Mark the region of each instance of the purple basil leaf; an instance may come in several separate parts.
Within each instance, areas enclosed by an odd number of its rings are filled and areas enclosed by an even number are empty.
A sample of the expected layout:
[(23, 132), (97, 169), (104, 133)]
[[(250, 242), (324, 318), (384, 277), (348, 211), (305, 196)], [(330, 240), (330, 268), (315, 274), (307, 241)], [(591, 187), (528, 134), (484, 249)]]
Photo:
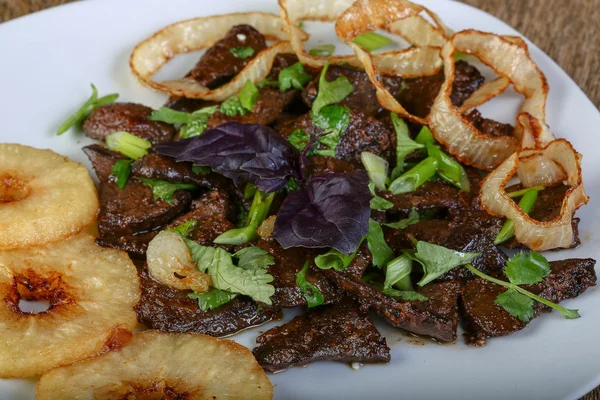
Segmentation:
[[(251, 124), (243, 124), (236, 122), (229, 122), (215, 128), (206, 130), (202, 135), (195, 137), (184, 146), (177, 146), (169, 143), (157, 146), (156, 151), (161, 154), (173, 156), (179, 161), (189, 161), (196, 165), (209, 167), (214, 171), (232, 179), (237, 186), (249, 182), (253, 183), (261, 190), (268, 192), (280, 190), (286, 185), (290, 177), (300, 177), (298, 162), (299, 154), (295, 148), (274, 130), (268, 126)], [(176, 149), (181, 150), (176, 154)]]
[(314, 177), (308, 182), (307, 186), (288, 195), (277, 214), (273, 235), (284, 249), (292, 247), (327, 248), (334, 248), (347, 255), (352, 254), (362, 239), (368, 232), (371, 194), (368, 187), (369, 180), (365, 171), (358, 171), (353, 173), (346, 174), (332, 173)]
[(182, 139), (182, 140), (167, 142), (155, 146), (155, 149), (159, 154), (171, 157), (176, 158), (186, 149), (189, 144), (193, 139), (193, 138)]

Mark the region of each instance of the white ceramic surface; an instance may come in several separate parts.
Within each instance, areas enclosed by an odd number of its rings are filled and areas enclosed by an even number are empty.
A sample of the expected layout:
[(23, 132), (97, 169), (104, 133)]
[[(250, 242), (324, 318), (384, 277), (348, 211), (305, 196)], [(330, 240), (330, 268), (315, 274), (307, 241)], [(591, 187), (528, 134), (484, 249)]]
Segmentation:
[[(56, 127), (90, 95), (89, 82), (95, 83), (102, 94), (117, 92), (121, 94), (120, 100), (140, 102), (157, 108), (166, 97), (140, 86), (130, 73), (127, 62), (130, 51), (135, 43), (167, 24), (192, 17), (247, 10), (278, 11), (275, 0), (164, 1), (156, 0), (94, 0), (78, 2), (41, 12), (0, 25), (0, 142), (14, 142), (52, 149), (89, 165), (80, 148), (91, 141), (72, 131), (60, 137), (55, 136)], [(419, 344), (379, 323), (392, 349), (392, 360), (389, 365), (365, 366), (356, 372), (342, 363), (322, 362), (271, 376), (277, 399), (488, 399), (574, 399), (600, 385), (600, 348), (597, 337), (600, 330), (600, 289), (591, 289), (579, 298), (564, 302), (567, 307), (579, 309), (583, 318), (565, 321), (558, 313), (546, 314), (535, 320), (523, 331), (504, 338), (491, 339), (485, 348), (472, 348), (465, 345), (460, 337), (455, 345)], [(600, 258), (599, 237), (600, 159), (598, 155), (600, 114), (575, 84), (552, 60), (531, 44), (531, 54), (547, 77), (551, 88), (547, 107), (549, 124), (557, 136), (568, 138), (584, 156), (583, 168), (586, 186), (591, 202), (579, 212), (582, 244), (579, 249), (547, 254), (548, 259), (576, 257)], [(440, 14), (447, 24), (455, 30), (472, 28), (504, 34), (519, 34), (510, 27), (486, 13), (457, 2), (423, 0), (424, 4)], [(34, 399), (33, 381), (0, 380), (0, 399)], [(514, 112), (514, 102), (509, 94), (508, 99), (486, 106), (487, 115), (497, 116), (508, 110)], [(182, 76), (198, 56), (188, 56), (174, 62), (165, 73)], [(235, 336), (235, 340), (251, 348), (257, 334), (280, 322), (276, 322)], [(334, 36), (332, 26), (319, 26), (316, 39), (332, 43)]]

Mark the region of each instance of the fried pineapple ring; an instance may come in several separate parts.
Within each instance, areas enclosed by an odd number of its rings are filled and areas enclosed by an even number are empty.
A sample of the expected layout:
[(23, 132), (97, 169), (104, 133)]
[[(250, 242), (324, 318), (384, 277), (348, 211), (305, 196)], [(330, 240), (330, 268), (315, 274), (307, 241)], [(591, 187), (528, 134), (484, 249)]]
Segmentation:
[[(0, 251), (0, 350), (0, 378), (29, 377), (41, 374), (57, 366), (67, 364), (117, 348), (130, 339), (131, 333), (137, 322), (134, 306), (139, 302), (140, 293), (139, 280), (135, 266), (123, 251), (101, 248), (95, 244), (93, 236), (81, 233), (66, 240), (49, 244), (41, 247)], [(19, 306), (21, 300), (47, 300), (51, 306), (48, 310), (37, 314), (22, 312)]]
[(273, 395), (273, 388), (266, 375), (248, 349), (234, 342), (197, 334), (169, 334), (156, 331), (145, 331), (137, 335), (121, 350), (105, 354), (97, 358), (68, 366), (55, 369), (42, 377), (37, 386), (37, 400), (73, 399), (101, 399), (158, 398), (211, 399), (271, 399)]
[(95, 221), (99, 206), (96, 190), (93, 182), (84, 166), (50, 150), (43, 150), (16, 144), (0, 144), (0, 249), (37, 246), (65, 238), (80, 231)]

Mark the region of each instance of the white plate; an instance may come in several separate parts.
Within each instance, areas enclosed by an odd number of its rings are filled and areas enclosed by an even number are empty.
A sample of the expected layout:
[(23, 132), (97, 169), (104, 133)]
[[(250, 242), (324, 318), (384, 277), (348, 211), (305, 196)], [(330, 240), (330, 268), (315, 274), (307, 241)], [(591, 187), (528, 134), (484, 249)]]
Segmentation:
[[(58, 125), (90, 95), (89, 82), (95, 83), (102, 94), (117, 92), (121, 94), (120, 100), (140, 102), (157, 108), (165, 97), (140, 86), (130, 73), (127, 62), (130, 51), (135, 43), (167, 24), (192, 17), (247, 10), (278, 11), (275, 0), (164, 1), (156, 0), (107, 0), (78, 2), (55, 8), (0, 25), (0, 87), (2, 91), (0, 102), (0, 142), (15, 142), (51, 149), (88, 164), (80, 148), (90, 141), (74, 131), (57, 138), (54, 134)], [(456, 345), (417, 344), (388, 328), (383, 329), (393, 352), (390, 365), (366, 366), (355, 372), (343, 363), (321, 362), (272, 376), (277, 399), (358, 399), (377, 398), (434, 399), (575, 399), (600, 384), (600, 348), (597, 337), (600, 330), (600, 290), (591, 289), (579, 298), (564, 302), (567, 307), (579, 309), (583, 318), (565, 321), (558, 313), (546, 314), (535, 320), (523, 331), (504, 338), (491, 339), (484, 349), (467, 347), (460, 337)], [(548, 121), (556, 136), (568, 138), (584, 156), (583, 168), (587, 191), (592, 198), (591, 204), (579, 211), (582, 244), (579, 249), (547, 254), (550, 259), (577, 257), (600, 258), (598, 245), (600, 212), (596, 202), (600, 195), (600, 158), (597, 152), (600, 142), (597, 132), (600, 121), (600, 114), (570, 78), (547, 56), (530, 43), (531, 55), (546, 75), (551, 88), (548, 104)], [(456, 30), (472, 28), (504, 34), (519, 34), (507, 25), (486, 13), (457, 2), (430, 1), (422, 2), (439, 14), (449, 26)], [(9, 380), (0, 382), (0, 399), (34, 399), (34, 385), (30, 381)], [(235, 336), (235, 340), (252, 348), (256, 335), (278, 322)], [(170, 71), (182, 75), (195, 60), (195, 56), (176, 64)], [(331, 28), (324, 40), (331, 42), (335, 34)]]

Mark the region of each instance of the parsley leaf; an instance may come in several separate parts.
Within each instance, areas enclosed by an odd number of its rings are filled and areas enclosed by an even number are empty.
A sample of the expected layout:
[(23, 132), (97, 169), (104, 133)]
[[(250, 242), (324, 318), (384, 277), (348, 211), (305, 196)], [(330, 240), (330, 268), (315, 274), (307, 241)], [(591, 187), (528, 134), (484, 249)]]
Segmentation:
[(393, 203), (378, 196), (377, 195), (375, 191), (375, 184), (371, 181), (369, 184), (369, 189), (373, 197), (370, 201), (370, 207), (371, 209), (380, 210), (386, 210), (393, 207)]
[(531, 251), (528, 255), (522, 252), (511, 257), (507, 262), (504, 271), (511, 283), (518, 285), (538, 283), (550, 274), (550, 265), (545, 257), (538, 253)]
[(343, 76), (337, 77), (334, 81), (330, 82), (325, 78), (329, 63), (326, 63), (321, 72), (319, 80), (318, 94), (313, 103), (312, 108), (312, 114), (319, 114), (322, 108), (328, 105), (339, 103), (353, 91), (353, 87), (347, 77)]
[(243, 60), (253, 56), (255, 52), (255, 51), (252, 47), (248, 46), (237, 46), (239, 47), (235, 47), (229, 48), (229, 50), (235, 57)]
[(247, 80), (239, 94), (239, 99), (242, 106), (249, 111), (253, 109), (256, 102), (258, 98), (258, 90), (254, 84), (251, 80)]
[(467, 264), (480, 255), (480, 253), (461, 252), (437, 245), (422, 241), (418, 241), (416, 246), (417, 250), (413, 258), (422, 264), (424, 271), (424, 276), (418, 283), (419, 286), (423, 286), (458, 266)]
[(395, 229), (405, 229), (410, 225), (412, 225), (418, 223), (420, 218), (419, 213), (413, 208), (409, 213), (408, 218), (399, 220), (399, 221), (391, 223), (389, 223), (383, 224), (386, 226)]
[(256, 301), (262, 302), (269, 305), (272, 304), (270, 298), (275, 292), (275, 288), (269, 283), (273, 281), (273, 277), (267, 273), (265, 269), (257, 269), (251, 270), (238, 267), (234, 265), (231, 254), (220, 248), (216, 248), (199, 245), (195, 242), (188, 239), (184, 239), (189, 249), (195, 263), (200, 270), (209, 274), (214, 288), (234, 293), (242, 294), (250, 297)]
[(384, 293), (386, 289), (392, 289), (392, 287), (405, 291), (414, 289), (412, 287), (411, 275), (413, 259), (405, 255), (402, 255), (388, 262), (385, 273), (385, 279), (383, 287)]
[(222, 305), (227, 303), (234, 299), (238, 295), (230, 292), (213, 288), (207, 292), (203, 293), (189, 293), (188, 296), (189, 298), (198, 300), (199, 308), (200, 306), (201, 311), (207, 311), (215, 309)]
[(497, 296), (494, 303), (505, 309), (508, 313), (522, 321), (527, 322), (534, 317), (534, 300), (525, 295), (522, 294), (513, 289), (509, 289)]
[(172, 198), (176, 190), (182, 189), (191, 190), (198, 188), (195, 184), (177, 183), (172, 183), (167, 181), (156, 179), (145, 178), (141, 177), (140, 180), (147, 185), (152, 189), (154, 199), (161, 199), (172, 205), (174, 204)]
[(232, 96), (224, 101), (220, 106), (220, 111), (224, 114), (231, 117), (238, 115), (245, 116), (247, 112), (246, 108), (243, 107), (238, 96)]
[(312, 56), (319, 57), (328, 57), (332, 55), (335, 50), (335, 45), (331, 44), (322, 44), (324, 45), (319, 45), (309, 50), (309, 54)]
[(132, 160), (121, 159), (116, 161), (111, 170), (110, 174), (114, 176), (117, 186), (122, 190), (127, 182), (130, 176), (131, 172), (131, 163), (134, 161)]
[(281, 71), (278, 76), (278, 82), (280, 91), (284, 92), (288, 90), (292, 87), (299, 90), (303, 90), (306, 84), (312, 80), (312, 76), (306, 72), (302, 64), (298, 62), (286, 68)]
[(310, 141), (310, 137), (304, 130), (300, 128), (295, 128), (292, 132), (287, 139), (297, 150), (302, 151), (307, 146)]
[(367, 236), (367, 245), (372, 255), (373, 261), (372, 260), (373, 265), (381, 269), (393, 258), (394, 254), (392, 250), (385, 241), (382, 228), (375, 220), (369, 218), (369, 228)]
[(298, 273), (296, 278), (296, 282), (298, 286), (302, 292), (304, 298), (306, 299), (308, 308), (316, 307), (322, 305), (324, 301), (324, 297), (318, 287), (306, 280), (306, 274), (308, 270), (309, 266), (309, 262), (307, 261), (302, 269)]
[(178, 225), (174, 228), (170, 228), (165, 230), (168, 231), (179, 233), (181, 236), (186, 237), (194, 230), (196, 229), (198, 225), (198, 221), (196, 220), (191, 220), (184, 223)]
[(268, 268), (270, 266), (275, 264), (275, 261), (272, 255), (266, 251), (258, 247), (253, 246), (244, 248), (238, 251), (231, 256), (238, 259), (237, 265), (241, 268), (249, 270), (264, 269)]
[(57, 135), (61, 135), (74, 126), (79, 126), (92, 111), (101, 106), (115, 102), (119, 96), (118, 94), (111, 94), (98, 98), (98, 92), (96, 86), (91, 83), (92, 90), (92, 94), (85, 103), (58, 128)]

